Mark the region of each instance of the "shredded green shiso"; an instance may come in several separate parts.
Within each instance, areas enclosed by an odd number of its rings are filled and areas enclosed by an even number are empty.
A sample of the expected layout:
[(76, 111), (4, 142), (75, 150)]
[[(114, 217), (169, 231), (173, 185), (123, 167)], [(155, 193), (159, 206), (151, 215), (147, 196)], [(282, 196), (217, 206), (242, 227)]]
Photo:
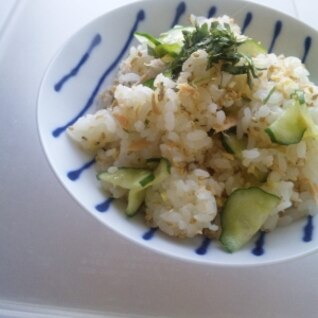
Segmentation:
[(207, 52), (208, 56), (208, 63), (207, 67), (208, 69), (221, 62), (221, 70), (234, 75), (246, 74), (248, 85), (252, 86), (252, 78), (258, 78), (257, 69), (249, 56), (239, 51), (239, 47), (245, 42), (247, 38), (237, 38), (228, 23), (220, 23), (214, 20), (210, 26), (206, 23), (202, 24), (201, 26), (197, 24), (193, 27), (184, 27), (178, 26), (163, 34), (156, 38), (147, 33), (136, 32), (135, 36), (141, 42), (146, 42), (148, 46), (148, 53), (157, 58), (161, 58), (165, 56), (169, 56), (168, 63), (168, 70), (171, 74), (172, 79), (176, 79), (182, 70), (183, 63), (195, 52), (199, 50), (203, 50)]

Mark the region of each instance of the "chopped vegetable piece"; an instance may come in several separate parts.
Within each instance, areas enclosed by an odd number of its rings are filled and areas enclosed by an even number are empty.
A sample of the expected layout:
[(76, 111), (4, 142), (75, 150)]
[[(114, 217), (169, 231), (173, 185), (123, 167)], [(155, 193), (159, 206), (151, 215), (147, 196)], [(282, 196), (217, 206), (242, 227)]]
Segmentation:
[(159, 165), (157, 167), (154, 171), (154, 174), (155, 178), (152, 184), (158, 184), (160, 183), (169, 176), (171, 172), (170, 171), (171, 167), (170, 163), (167, 159), (163, 158), (160, 161)]
[(134, 36), (135, 36), (138, 41), (142, 43), (146, 43), (149, 47), (154, 48), (158, 45), (162, 44), (161, 43), (160, 41), (151, 35), (147, 33), (141, 32), (135, 32)]
[(271, 89), (266, 97), (265, 99), (264, 97), (263, 104), (266, 104), (269, 100), (272, 95), (276, 89), (276, 88), (274, 85), (272, 89)]
[(285, 110), (285, 112), (273, 123), (269, 127), (264, 130), (270, 137), (272, 142), (283, 145), (298, 144), (302, 139), (304, 134), (308, 127), (307, 123), (305, 119), (304, 109), (300, 106), (299, 102), (295, 102)]
[(241, 157), (241, 153), (244, 148), (245, 150), (244, 145), (245, 147), (243, 139), (238, 139), (238, 138), (235, 134), (231, 133), (224, 133), (223, 131), (222, 136), (222, 144), (226, 151), (234, 155), (239, 158)]
[(153, 78), (151, 79), (149, 79), (143, 82), (143, 85), (152, 89), (154, 89), (154, 81), (155, 79)]
[(126, 213), (128, 216), (132, 216), (136, 214), (137, 213), (145, 198), (146, 190), (144, 189), (140, 190), (136, 189), (131, 189), (128, 194), (128, 204), (126, 209)]
[(295, 100), (299, 102), (300, 106), (301, 105), (305, 104), (305, 99), (304, 92), (301, 90), (295, 90), (294, 93), (292, 93), (290, 97), (295, 99)]
[(238, 52), (242, 54), (245, 54), (251, 57), (254, 57), (260, 54), (266, 54), (267, 52), (267, 50), (261, 44), (261, 43), (252, 39), (249, 39), (244, 42), (238, 47)]
[(106, 181), (114, 185), (119, 186), (125, 189), (141, 189), (145, 187), (155, 179), (154, 175), (151, 171), (146, 169), (130, 168), (119, 168), (113, 173), (107, 171), (102, 173), (98, 174), (97, 178), (102, 181)]
[(161, 43), (172, 44), (172, 43), (177, 44), (181, 47), (183, 46), (184, 39), (184, 35), (183, 33), (184, 31), (188, 32), (192, 32), (196, 29), (195, 28), (191, 26), (186, 27), (179, 25), (177, 25), (173, 27), (173, 28), (166, 32), (160, 34), (159, 39), (159, 40)]
[(152, 158), (147, 160), (147, 164), (151, 164), (155, 167), (154, 171), (146, 169), (138, 168), (119, 168), (113, 172), (103, 172), (97, 175), (97, 177), (99, 180), (108, 182), (112, 184), (129, 190), (128, 195), (128, 203), (126, 211), (126, 215), (130, 216), (134, 215), (142, 204), (144, 200), (146, 193), (146, 189), (151, 186), (157, 184), (161, 183), (164, 179), (168, 177), (170, 173), (170, 164), (168, 160), (164, 158)]
[(250, 187), (252, 188), (238, 189), (231, 193), (225, 204), (224, 208), (221, 214), (222, 233), (220, 239), (220, 241), (226, 250), (230, 252), (236, 251), (249, 241), (260, 229), (268, 217), (273, 211), (280, 201), (279, 197), (256, 187)]
[(208, 54), (208, 69), (222, 60), (222, 71), (224, 71), (234, 75), (243, 74), (247, 75), (248, 84), (251, 85), (251, 79), (257, 77), (256, 70), (252, 60), (245, 54), (239, 52), (238, 48), (244, 41), (236, 38), (228, 23), (222, 24), (216, 21), (211, 23), (210, 27), (206, 23), (199, 26), (197, 24), (194, 31), (184, 31), (184, 44), (180, 53), (171, 64), (172, 73), (175, 79), (178, 76), (182, 69), (183, 64), (191, 55), (193, 53), (200, 49), (204, 49)]
[(159, 38), (156, 38), (151, 35), (147, 33), (141, 32), (135, 32), (135, 36), (139, 42), (148, 44), (149, 53), (152, 54), (156, 57), (162, 57), (166, 55), (170, 56), (175, 57), (179, 54), (183, 45), (184, 40), (183, 31), (190, 31), (195, 29), (192, 27), (188, 27), (176, 26), (168, 31), (164, 33), (160, 34)]

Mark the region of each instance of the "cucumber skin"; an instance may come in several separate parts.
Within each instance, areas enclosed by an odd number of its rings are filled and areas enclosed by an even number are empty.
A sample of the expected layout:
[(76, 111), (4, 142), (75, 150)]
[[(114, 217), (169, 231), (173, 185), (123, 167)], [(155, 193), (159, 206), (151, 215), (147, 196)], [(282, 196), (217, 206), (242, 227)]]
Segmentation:
[(279, 144), (282, 145), (288, 145), (295, 144), (299, 143), (302, 139), (307, 129), (304, 129), (301, 134), (299, 134), (298, 138), (297, 138), (293, 140), (288, 141), (288, 142), (277, 139), (274, 132), (269, 127), (265, 129), (265, 131), (268, 135), (273, 143)]
[(226, 138), (225, 134), (222, 134), (222, 138), (221, 139), (222, 145), (227, 152), (231, 154), (235, 154), (235, 152), (229, 144), (227, 140), (227, 136)]
[(240, 156), (241, 153), (244, 148), (243, 141), (237, 138), (236, 135), (224, 133), (222, 133), (221, 137), (221, 141), (224, 148), (227, 152), (237, 156)]
[(133, 189), (129, 191), (128, 196), (128, 202), (125, 213), (126, 213), (127, 216), (132, 217), (137, 214), (145, 198), (146, 192), (146, 190), (137, 190)]
[(273, 143), (276, 143), (282, 145), (286, 145), (295, 144), (299, 143), (302, 139), (305, 133), (308, 128), (308, 124), (306, 121), (304, 108), (297, 102), (289, 107), (285, 111), (277, 120), (264, 130), (268, 135)]
[[(220, 239), (220, 241), (223, 247), (227, 252), (232, 253), (238, 250), (245, 244), (258, 232), (268, 216), (274, 207), (279, 203), (280, 199), (279, 197), (273, 194), (267, 192), (259, 188), (255, 187), (248, 188), (240, 188), (233, 191), (227, 200), (221, 213), (221, 217), (222, 233)], [(254, 196), (259, 195), (265, 196), (259, 198), (256, 202), (257, 206), (261, 200), (265, 198), (273, 200), (269, 206), (269, 213), (262, 213), (262, 215), (258, 215), (258, 222), (257, 227), (251, 228), (246, 229), (249, 225), (250, 221), (245, 218), (247, 217), (241, 217), (241, 220), (233, 220), (233, 216), (228, 214), (233, 214), (233, 208), (229, 213), (227, 209), (230, 203), (233, 205), (233, 200), (241, 201), (243, 196), (248, 192), (246, 191), (252, 192), (251, 191), (255, 192)], [(243, 231), (245, 230), (245, 232), (237, 234), (237, 229), (240, 225)], [(239, 210), (242, 205), (240, 202), (235, 202)], [(240, 192), (240, 195), (237, 199), (237, 196)], [(230, 233), (234, 230), (236, 233)], [(251, 209), (252, 204), (248, 207)], [(231, 224), (227, 223), (231, 221)]]
[(139, 184), (143, 187), (145, 187), (155, 179), (155, 175), (151, 173), (150, 175), (139, 181)]

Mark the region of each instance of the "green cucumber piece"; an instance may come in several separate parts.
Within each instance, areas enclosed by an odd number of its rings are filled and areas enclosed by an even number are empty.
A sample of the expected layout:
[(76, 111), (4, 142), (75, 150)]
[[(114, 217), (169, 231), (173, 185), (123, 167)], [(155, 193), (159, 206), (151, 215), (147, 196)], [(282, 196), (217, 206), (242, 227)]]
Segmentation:
[(171, 171), (171, 167), (170, 163), (167, 159), (163, 158), (162, 158), (159, 163), (159, 164), (154, 171), (154, 175), (155, 177), (151, 185), (159, 184), (160, 183), (170, 175)]
[(131, 189), (128, 194), (128, 205), (126, 211), (127, 216), (132, 216), (136, 213), (143, 202), (145, 197), (146, 192), (146, 188), (160, 183), (170, 175), (170, 163), (167, 159), (163, 158), (161, 158), (159, 162), (157, 158), (152, 158), (154, 159), (148, 159), (147, 162), (157, 162), (157, 166), (153, 172), (153, 177), (150, 182), (147, 182), (147, 183), (142, 190), (138, 189)]
[(183, 32), (185, 31), (188, 32), (192, 32), (196, 29), (194, 27), (188, 26), (190, 27), (186, 27), (179, 25), (177, 25), (168, 31), (160, 34), (159, 39), (158, 39), (161, 43), (170, 44), (178, 44), (181, 48), (183, 45), (184, 40), (184, 36)]
[(166, 44), (161, 44), (155, 47), (157, 48), (154, 49), (154, 53), (156, 57), (162, 57), (166, 55), (168, 55), (174, 57), (175, 57), (180, 53), (182, 46), (176, 43), (171, 43), (173, 44), (164, 43)]
[(167, 159), (163, 158), (153, 158), (147, 160), (147, 163), (151, 163), (156, 165), (154, 171), (146, 169), (138, 168), (124, 168), (126, 167), (119, 168), (113, 173), (107, 171), (101, 173), (96, 176), (101, 181), (105, 181), (117, 186), (124, 188), (129, 190), (128, 195), (128, 202), (126, 210), (126, 214), (129, 216), (133, 216), (139, 209), (143, 202), (146, 194), (146, 189), (151, 186), (157, 184), (161, 183), (164, 179), (168, 177), (170, 173), (170, 163)]
[(263, 47), (261, 43), (255, 40), (251, 39), (247, 39), (246, 41), (241, 44), (238, 48), (238, 52), (249, 56), (252, 57), (254, 57), (260, 54), (266, 54), (267, 52), (267, 50)]
[(145, 43), (150, 47), (154, 49), (157, 46), (161, 44), (161, 42), (157, 39), (151, 35), (147, 33), (143, 32), (135, 32), (134, 35), (137, 40), (141, 43)]
[(221, 213), (222, 235), (221, 233), (220, 241), (227, 252), (234, 252), (238, 250), (250, 240), (259, 230), (273, 210), (277, 206), (280, 201), (279, 197), (256, 187), (252, 187), (250, 188), (244, 188), (238, 189), (231, 193), (231, 194), (225, 203), (223, 211)]
[(283, 114), (273, 123), (269, 127), (264, 130), (269, 136), (272, 142), (283, 145), (297, 144), (301, 141), (304, 134), (308, 127), (303, 108), (302, 109), (298, 102), (295, 102), (287, 108)]
[(128, 194), (128, 204), (126, 210), (126, 214), (127, 216), (131, 216), (135, 215), (138, 211), (140, 207), (144, 201), (146, 193), (146, 191), (144, 188), (143, 190), (131, 189)]
[(230, 153), (235, 155), (237, 157), (241, 157), (241, 153), (244, 149), (244, 143), (243, 139), (238, 139), (238, 138), (235, 134), (231, 133), (225, 133), (223, 132), (221, 136), (223, 136), (221, 138), (222, 144), (226, 151)]
[(183, 45), (184, 39), (183, 31), (193, 32), (194, 27), (184, 27), (178, 25), (166, 32), (160, 34), (159, 38), (156, 38), (149, 34), (144, 32), (135, 32), (134, 36), (135, 36), (137, 40), (141, 43), (146, 43), (149, 49), (149, 53), (155, 56), (160, 58), (166, 55), (168, 55), (172, 57), (176, 57), (181, 51)]
[(142, 189), (144, 188), (153, 181), (155, 177), (151, 170), (135, 168), (126, 168), (122, 167), (124, 168), (119, 168), (113, 173), (106, 171), (96, 175), (99, 180), (108, 182), (116, 186), (119, 186), (125, 189)]

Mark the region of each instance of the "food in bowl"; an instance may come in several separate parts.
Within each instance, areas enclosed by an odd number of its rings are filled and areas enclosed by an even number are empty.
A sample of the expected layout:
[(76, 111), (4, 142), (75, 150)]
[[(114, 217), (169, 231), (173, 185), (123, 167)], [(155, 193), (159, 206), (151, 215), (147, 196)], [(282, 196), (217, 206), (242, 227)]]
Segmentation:
[(122, 62), (114, 84), (101, 95), (101, 109), (95, 113), (84, 116), (68, 129), (69, 136), (85, 150), (94, 154), (96, 161), (97, 177), (105, 191), (113, 197), (127, 201), (126, 215), (133, 216), (138, 212), (144, 214), (146, 223), (172, 236), (186, 238), (203, 235), (220, 241), (225, 250), (233, 253), (244, 245), (259, 231), (269, 231), (305, 216), (315, 213), (317, 196), (318, 137), (318, 89), (308, 78), (309, 74), (300, 59), (266, 52), (260, 43), (241, 34), (239, 26), (228, 16), (209, 19), (191, 16), (191, 26), (177, 26), (156, 38), (146, 33), (135, 33), (140, 45), (131, 48), (129, 56)]

